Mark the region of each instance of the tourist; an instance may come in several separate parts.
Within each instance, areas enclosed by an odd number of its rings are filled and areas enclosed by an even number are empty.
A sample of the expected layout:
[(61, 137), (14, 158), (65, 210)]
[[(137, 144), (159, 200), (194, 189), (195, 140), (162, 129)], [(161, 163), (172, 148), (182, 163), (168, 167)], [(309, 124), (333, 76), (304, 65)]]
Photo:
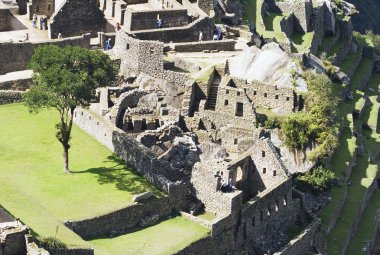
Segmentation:
[(107, 38), (109, 39), (107, 40), (105, 46), (105, 50), (107, 51), (111, 49), (111, 38)]
[(221, 183), (221, 188), (220, 188), (222, 192), (227, 192), (228, 190), (228, 185), (226, 181), (225, 181), (223, 177)]
[(216, 34), (213, 35), (213, 39), (214, 41), (218, 40), (218, 35)]
[(228, 187), (229, 191), (233, 191), (233, 187), (232, 178), (229, 179)]
[(38, 18), (36, 14), (33, 14), (33, 20), (32, 18), (33, 27), (36, 28), (37, 26), (37, 18)]
[(162, 28), (162, 21), (159, 16), (157, 19), (157, 26), (158, 28)]
[(116, 23), (115, 33), (116, 32), (117, 32), (121, 30), (121, 27), (119, 23)]
[(58, 39), (62, 39), (62, 34), (60, 33), (58, 33)]
[(46, 26), (47, 18), (45, 17), (43, 17), (41, 18), (42, 30), (46, 30)]
[(202, 41), (203, 39), (203, 35), (201, 31), (199, 33), (199, 41)]

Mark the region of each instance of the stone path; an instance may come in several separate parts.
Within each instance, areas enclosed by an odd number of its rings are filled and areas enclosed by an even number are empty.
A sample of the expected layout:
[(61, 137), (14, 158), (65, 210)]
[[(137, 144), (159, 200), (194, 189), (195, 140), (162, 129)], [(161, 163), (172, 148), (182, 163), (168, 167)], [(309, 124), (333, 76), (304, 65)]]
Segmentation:
[(2, 75), (0, 75), (0, 83), (3, 82), (11, 81), (16, 80), (24, 79), (28, 79), (32, 78), (33, 72), (30, 70), (24, 70), (22, 71), (12, 72)]
[(29, 35), (29, 41), (33, 42), (44, 41), (48, 39), (48, 31), (46, 30), (41, 30), (33, 28), (32, 21), (28, 20), (28, 16), (27, 14), (25, 15), (14, 15), (11, 20), (11, 31), (1, 32), (0, 33), (0, 42), (8, 42), (11, 40), (14, 42), (19, 42), (20, 40), (24, 40), (27, 32)]

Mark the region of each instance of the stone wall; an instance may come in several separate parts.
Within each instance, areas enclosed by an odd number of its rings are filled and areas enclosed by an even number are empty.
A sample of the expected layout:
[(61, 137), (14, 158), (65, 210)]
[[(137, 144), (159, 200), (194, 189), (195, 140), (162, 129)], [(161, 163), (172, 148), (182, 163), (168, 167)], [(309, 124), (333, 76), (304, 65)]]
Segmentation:
[(174, 182), (168, 178), (175, 179), (177, 175), (168, 162), (157, 160), (154, 154), (147, 148), (133, 138), (114, 126), (114, 125), (106, 121), (101, 117), (89, 111), (79, 108), (74, 112), (74, 123), (98, 141), (104, 145), (118, 156), (125, 160), (126, 163), (137, 170), (142, 175), (157, 187), (168, 194), (170, 203), (180, 208), (185, 200), (186, 191), (185, 186), (178, 182)]
[(289, 14), (293, 13), (294, 15), (294, 26), (295, 24), (294, 30), (297, 32), (304, 33), (309, 32), (311, 28), (311, 24), (312, 8), (312, 4), (311, 0), (298, 0), (296, 1), (290, 1), (276, 2), (277, 7), (281, 10), (282, 13), (286, 13)]
[(10, 28), (10, 24), (11, 14), (10, 9), (0, 7), (0, 32), (3, 31), (8, 31)]
[(115, 45), (113, 49), (115, 55), (122, 59), (121, 64), (121, 73), (126, 74), (132, 76), (137, 76), (142, 72), (143, 72), (157, 78), (159, 77), (162, 78), (163, 70), (163, 43), (156, 41), (145, 41), (134, 38), (123, 32), (116, 33)]
[(22, 225), (15, 221), (15, 222), (0, 223), (0, 254), (9, 255), (13, 255), (26, 254), (26, 245), (25, 236), (28, 231), (26, 227)]
[(54, 44), (61, 47), (68, 46), (78, 46), (86, 48), (90, 48), (90, 35), (86, 35), (79, 36), (77, 37), (67, 38), (51, 41), (34, 42), (34, 43), (29, 42), (17, 43), (0, 43), (0, 56), (1, 54), (0, 63), (0, 74), (4, 74), (10, 72), (19, 71), (27, 69), (27, 65), (36, 47), (49, 44)]
[(235, 49), (235, 44), (236, 44), (235, 40), (229, 39), (226, 40), (216, 41), (188, 42), (186, 43), (177, 43), (173, 44), (173, 46), (172, 50), (176, 51), (177, 52), (201, 52), (205, 50), (209, 50), (210, 51), (214, 50), (219, 51), (234, 51)]
[(145, 30), (157, 29), (157, 17), (159, 16), (162, 22), (162, 28), (179, 27), (188, 25), (189, 21), (189, 17), (186, 9), (165, 9), (161, 10), (139, 11), (134, 11), (128, 8), (126, 10), (125, 18), (126, 22), (125, 27), (126, 31)]
[(265, 84), (255, 81), (248, 87), (247, 92), (248, 97), (251, 98), (252, 102), (255, 107), (265, 107), (273, 109), (276, 108), (280, 108), (284, 110), (291, 111), (295, 108), (295, 98), (296, 100), (295, 94), (292, 89), (288, 88), (279, 88), (275, 86)]
[(154, 197), (154, 196), (145, 200), (122, 209), (103, 215), (98, 216), (94, 218), (75, 221), (66, 221), (65, 225), (83, 238), (86, 239), (111, 236), (117, 234), (123, 234), (132, 229), (147, 226), (143, 221), (149, 221), (149, 217), (154, 219), (154, 221), (150, 223), (156, 223), (159, 219), (172, 213), (173, 205), (171, 205), (168, 197), (158, 198)]
[(317, 218), (304, 229), (300, 235), (293, 239), (284, 247), (278, 252), (274, 253), (274, 255), (302, 255), (307, 254), (312, 251), (311, 250), (312, 247), (315, 242), (316, 237), (319, 232), (319, 228), (321, 220)]
[(351, 226), (346, 236), (346, 238), (343, 242), (341, 247), (340, 254), (346, 254), (352, 238), (356, 232), (359, 225), (360, 221), (367, 206), (372, 197), (373, 194), (378, 187), (376, 179), (373, 179), (371, 184), (366, 190), (364, 195), (360, 201), (359, 206), (350, 226)]
[(55, 11), (51, 18), (51, 21), (49, 25), (49, 38), (57, 38), (59, 33), (61, 33), (63, 37), (68, 37), (77, 36), (81, 35), (85, 33), (92, 33), (93, 35), (97, 35), (97, 32), (101, 31), (105, 28), (106, 22), (103, 12), (98, 8), (94, 0), (66, 0), (58, 11)]
[(21, 102), (22, 100), (23, 93), (24, 92), (20, 91), (1, 90), (0, 91), (0, 105), (3, 104), (7, 104)]
[(214, 26), (214, 22), (213, 18), (206, 17), (202, 17), (183, 27), (170, 28), (166, 28), (150, 30), (146, 30), (134, 31), (133, 33), (138, 39), (145, 40), (153, 40), (160, 41), (165, 43), (174, 42), (193, 42), (199, 40), (199, 34), (201, 30), (203, 36), (203, 40), (207, 41), (212, 39), (213, 32), (212, 30)]
[(32, 20), (34, 14), (38, 15), (44, 15), (48, 17), (46, 18), (50, 18), (53, 14), (55, 10), (55, 0), (32, 0), (30, 5), (28, 7), (28, 11), (29, 19)]
[(281, 31), (286, 34), (287, 37), (290, 38), (291, 38), (294, 32), (294, 16), (295, 15), (291, 14), (290, 15), (281, 19), (280, 23)]
[(27, 90), (32, 83), (32, 78), (30, 77), (25, 77), (27, 78), (23, 78), (12, 80), (8, 80), (0, 81), (0, 90), (8, 90), (19, 91), (23, 91)]
[(315, 55), (317, 53), (318, 49), (322, 42), (324, 38), (325, 32), (325, 13), (327, 8), (325, 2), (323, 5), (313, 10), (313, 17), (312, 24), (314, 33), (313, 38), (311, 43), (310, 52)]

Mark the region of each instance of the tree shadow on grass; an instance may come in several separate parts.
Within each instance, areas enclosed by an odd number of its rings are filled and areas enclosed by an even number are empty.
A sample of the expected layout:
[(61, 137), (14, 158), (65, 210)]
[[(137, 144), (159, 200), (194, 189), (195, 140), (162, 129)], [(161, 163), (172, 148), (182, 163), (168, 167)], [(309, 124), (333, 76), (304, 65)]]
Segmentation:
[(120, 190), (126, 191), (132, 194), (139, 194), (147, 191), (151, 191), (157, 195), (161, 194), (150, 182), (143, 177), (134, 169), (133, 169), (126, 164), (124, 160), (120, 158), (115, 155), (107, 156), (107, 159), (103, 162), (113, 163), (111, 166), (107, 167), (90, 168), (86, 170), (82, 171), (72, 171), (73, 174), (77, 174), (88, 173), (94, 174), (98, 176), (98, 182), (100, 185), (107, 184), (115, 184), (115, 187)]

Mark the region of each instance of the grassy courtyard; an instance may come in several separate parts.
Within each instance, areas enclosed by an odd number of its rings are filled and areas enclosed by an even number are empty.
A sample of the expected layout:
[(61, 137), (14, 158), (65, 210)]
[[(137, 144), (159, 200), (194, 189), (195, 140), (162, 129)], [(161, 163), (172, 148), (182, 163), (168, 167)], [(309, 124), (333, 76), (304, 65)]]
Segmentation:
[[(63, 225), (63, 220), (88, 218), (115, 210), (130, 205), (133, 195), (146, 191), (152, 191), (159, 196), (163, 195), (143, 178), (127, 167), (106, 148), (74, 125), (73, 130), (72, 146), (70, 150), (70, 166), (73, 174), (64, 174), (63, 169), (62, 149), (55, 137), (55, 125), (59, 116), (52, 110), (44, 110), (36, 115), (31, 115), (23, 104), (0, 105), (0, 194), (0, 205), (31, 228), (35, 232), (42, 236), (55, 236), (70, 246), (82, 246), (89, 247), (94, 245), (85, 242), (78, 236)], [(195, 223), (182, 224), (182, 232), (187, 233), (187, 237), (191, 236), (187, 241), (194, 241), (193, 229), (188, 232), (187, 227), (193, 224), (198, 227)], [(157, 230), (156, 235), (161, 236), (162, 233)], [(182, 240), (173, 244), (184, 244)], [(134, 237), (127, 235), (130, 240)], [(204, 233), (203, 229), (198, 233)]]
[[(141, 255), (160, 254), (158, 255), (172, 254), (180, 250), (195, 241), (204, 237), (208, 234), (209, 230), (188, 220), (181, 217), (175, 217), (175, 218), (164, 221), (154, 226), (135, 232), (113, 238), (103, 239), (97, 239), (90, 241), (93, 245), (95, 247), (96, 255), (132, 254)], [(126, 248), (126, 244), (128, 244), (127, 249)]]

